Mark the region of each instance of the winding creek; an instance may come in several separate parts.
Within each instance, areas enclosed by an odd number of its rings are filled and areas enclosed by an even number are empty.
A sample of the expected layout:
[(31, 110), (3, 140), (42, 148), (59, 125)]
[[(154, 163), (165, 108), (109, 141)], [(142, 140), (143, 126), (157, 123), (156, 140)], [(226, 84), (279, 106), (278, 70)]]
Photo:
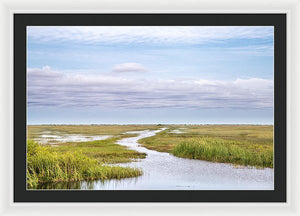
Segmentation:
[(135, 137), (125, 138), (118, 141), (118, 144), (126, 146), (131, 149), (141, 152), (146, 153), (148, 157), (135, 162), (117, 164), (121, 166), (137, 167), (142, 169), (144, 173), (141, 177), (129, 178), (119, 180), (91, 181), (86, 181), (67, 183), (46, 184), (38, 186), (41, 189), (82, 189), (105, 190), (274, 190), (274, 170), (269, 168), (259, 169), (248, 167), (237, 167), (230, 164), (218, 163), (196, 160), (180, 158), (167, 153), (150, 150), (139, 145), (137, 141), (143, 138), (152, 136), (165, 129), (164, 128), (154, 131), (147, 130), (143, 131), (133, 131), (128, 133), (139, 134)]

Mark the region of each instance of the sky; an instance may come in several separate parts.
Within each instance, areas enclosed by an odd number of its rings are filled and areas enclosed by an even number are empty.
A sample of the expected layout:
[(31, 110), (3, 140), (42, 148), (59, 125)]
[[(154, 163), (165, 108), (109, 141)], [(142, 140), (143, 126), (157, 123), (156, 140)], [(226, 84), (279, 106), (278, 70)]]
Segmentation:
[(27, 26), (27, 124), (33, 124), (273, 124), (274, 36), (272, 26)]

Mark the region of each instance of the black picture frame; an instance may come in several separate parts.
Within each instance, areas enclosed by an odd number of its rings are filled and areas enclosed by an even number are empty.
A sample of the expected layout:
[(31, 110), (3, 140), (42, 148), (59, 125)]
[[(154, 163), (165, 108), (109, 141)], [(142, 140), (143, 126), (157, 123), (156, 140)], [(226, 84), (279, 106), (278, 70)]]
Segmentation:
[[(14, 202), (286, 202), (286, 14), (282, 13), (274, 14), (28, 14), (14, 13), (14, 20), (14, 110), (14, 191), (13, 198)], [(26, 98), (26, 26), (81, 26), (95, 26), (99, 25), (108, 26), (186, 26), (274, 26), (274, 126), (274, 155), (275, 159), (274, 170), (274, 190), (269, 191), (259, 190), (219, 190), (201, 190), (171, 191), (163, 190), (131, 191), (69, 190), (26, 190), (26, 136), (27, 122), (26, 115), (27, 111)]]

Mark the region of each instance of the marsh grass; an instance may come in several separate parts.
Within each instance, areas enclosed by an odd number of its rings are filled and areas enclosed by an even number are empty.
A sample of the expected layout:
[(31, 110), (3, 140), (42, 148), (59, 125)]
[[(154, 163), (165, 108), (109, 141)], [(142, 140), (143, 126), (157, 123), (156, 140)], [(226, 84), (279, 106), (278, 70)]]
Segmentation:
[(240, 147), (242, 145), (237, 141), (231, 141), (214, 138), (205, 137), (203, 138), (199, 138), (183, 142), (179, 144), (174, 147), (172, 152), (175, 156), (187, 158), (198, 159), (217, 162), (230, 163), (249, 166), (264, 167), (273, 167), (273, 150), (266, 150), (258, 152), (254, 152)]
[[(183, 125), (169, 125), (169, 129), (156, 134), (155, 136), (145, 138), (138, 141), (143, 146), (150, 149), (163, 152), (168, 152), (180, 157), (199, 159), (210, 161), (222, 162), (243, 165), (247, 165), (259, 167), (273, 167), (273, 125)], [(181, 130), (187, 133), (174, 134), (169, 132), (183, 127), (187, 129)]]
[(139, 176), (143, 173), (140, 169), (115, 166), (107, 166), (98, 162), (98, 160), (87, 156), (80, 151), (64, 152), (54, 151), (55, 148), (41, 146), (31, 140), (28, 140), (27, 145), (27, 185), (29, 189), (36, 187), (38, 183), (49, 182), (66, 182), (84, 180), (93, 180), (98, 179), (102, 180), (116, 178), (116, 179)]
[[(39, 137), (45, 130), (53, 134), (57, 133), (91, 135), (113, 135), (113, 137), (105, 140), (100, 140), (85, 142), (72, 142), (56, 144), (55, 146), (39, 145), (30, 139), (27, 144), (27, 182), (28, 188), (35, 188), (37, 184), (45, 182), (67, 182), (83, 180), (93, 180), (97, 179), (102, 180), (116, 178), (136, 177), (143, 173), (140, 169), (127, 168), (116, 166), (108, 166), (108, 164), (128, 162), (141, 158), (145, 158), (146, 154), (137, 152), (116, 144), (117, 140), (137, 135), (133, 134), (123, 134), (124, 132), (151, 129), (155, 130), (162, 127), (162, 125), (40, 125), (36, 126), (28, 126), (28, 137), (31, 138)], [(167, 125), (168, 129), (158, 133), (154, 136), (138, 140), (144, 147), (158, 151), (168, 152), (180, 157), (197, 159), (260, 167), (273, 167), (273, 126), (269, 125)], [(178, 134), (168, 132), (185, 127), (184, 133)]]
[(124, 163), (147, 157), (145, 153), (141, 153), (133, 150), (128, 149), (127, 147), (116, 144), (117, 140), (129, 137), (135, 136), (135, 134), (124, 134), (109, 139), (84, 142), (73, 142), (57, 144), (56, 147), (53, 147), (53, 151), (62, 153), (67, 152), (75, 152), (79, 151), (86, 156), (94, 158), (98, 160), (98, 162), (103, 163), (109, 164), (116, 163)]
[(30, 139), (36, 138), (40, 136), (43, 132), (48, 131), (52, 133), (52, 134), (59, 133), (71, 134), (92, 135), (120, 135), (125, 132), (130, 131), (139, 131), (148, 129), (153, 130), (159, 129), (162, 126), (158, 125), (28, 125), (27, 128), (27, 137)]

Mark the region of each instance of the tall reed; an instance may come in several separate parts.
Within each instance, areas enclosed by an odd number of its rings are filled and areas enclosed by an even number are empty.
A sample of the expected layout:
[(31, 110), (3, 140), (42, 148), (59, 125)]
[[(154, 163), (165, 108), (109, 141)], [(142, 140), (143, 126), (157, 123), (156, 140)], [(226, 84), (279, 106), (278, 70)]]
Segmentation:
[(259, 167), (273, 167), (273, 151), (269, 149), (270, 150), (261, 151), (257, 152), (248, 150), (240, 147), (240, 143), (237, 141), (223, 140), (218, 138), (205, 137), (201, 138), (198, 138), (187, 141), (182, 142), (175, 146), (172, 152), (175, 156), (196, 159), (206, 160), (211, 161), (237, 164), (242, 165), (247, 165)]
[(35, 187), (38, 183), (45, 182), (75, 181), (84, 180), (89, 180), (100, 179), (102, 180), (115, 178), (117, 179), (129, 177), (133, 177), (141, 175), (142, 171), (140, 169), (124, 167), (114, 166), (105, 166), (101, 164), (95, 159), (89, 157), (83, 154), (79, 151), (75, 152), (69, 152), (61, 153), (53, 151), (50, 147), (44, 147), (39, 145), (32, 140), (28, 140), (27, 145), (27, 182), (28, 188)]

